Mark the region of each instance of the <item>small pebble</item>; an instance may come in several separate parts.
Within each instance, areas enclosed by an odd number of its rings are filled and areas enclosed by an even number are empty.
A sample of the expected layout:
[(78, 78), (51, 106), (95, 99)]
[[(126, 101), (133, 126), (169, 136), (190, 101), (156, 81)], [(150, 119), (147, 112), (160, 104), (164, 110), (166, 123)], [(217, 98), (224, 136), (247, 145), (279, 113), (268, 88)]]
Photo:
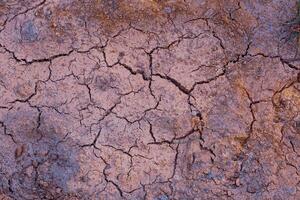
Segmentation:
[(28, 21), (24, 23), (21, 28), (21, 36), (22, 40), (29, 42), (33, 42), (37, 40), (38, 39), (38, 35), (39, 33), (38, 29), (32, 21)]
[(22, 156), (25, 150), (25, 145), (20, 145), (22, 146), (17, 147), (15, 151), (15, 157), (16, 159)]

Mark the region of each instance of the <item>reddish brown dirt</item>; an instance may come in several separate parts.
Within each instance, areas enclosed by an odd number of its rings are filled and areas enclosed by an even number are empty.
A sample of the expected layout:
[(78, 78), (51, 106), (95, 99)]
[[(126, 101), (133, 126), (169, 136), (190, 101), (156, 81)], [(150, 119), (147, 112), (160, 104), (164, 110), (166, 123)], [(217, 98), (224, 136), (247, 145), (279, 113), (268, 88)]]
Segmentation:
[(291, 27), (287, 23), (297, 17), (297, 1), (256, 0), (115, 0), (5, 0), (0, 2), (0, 200), (50, 199), (81, 200), (117, 200), (126, 199), (165, 200), (228, 199), (245, 200), (251, 199), (300, 200), (300, 64), (298, 38), (293, 36)]

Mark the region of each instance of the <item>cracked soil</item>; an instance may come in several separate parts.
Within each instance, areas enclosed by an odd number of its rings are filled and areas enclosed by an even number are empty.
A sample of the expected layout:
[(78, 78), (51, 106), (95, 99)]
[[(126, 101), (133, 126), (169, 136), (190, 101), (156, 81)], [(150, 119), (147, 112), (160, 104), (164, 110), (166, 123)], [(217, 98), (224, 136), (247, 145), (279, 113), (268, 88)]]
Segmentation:
[(0, 200), (35, 200), (44, 199), (79, 200), (204, 200), (208, 199), (261, 200), (294, 200), (300, 199), (300, 62), (298, 38), (292, 36), (293, 30), (288, 23), (297, 17), (297, 0), (0, 0)]

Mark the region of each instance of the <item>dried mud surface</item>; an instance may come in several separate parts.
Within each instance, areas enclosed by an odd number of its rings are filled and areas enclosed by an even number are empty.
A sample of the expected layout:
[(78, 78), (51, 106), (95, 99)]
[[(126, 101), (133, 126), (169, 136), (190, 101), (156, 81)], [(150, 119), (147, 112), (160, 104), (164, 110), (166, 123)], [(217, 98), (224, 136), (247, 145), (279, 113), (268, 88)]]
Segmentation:
[(300, 67), (297, 38), (292, 37), (291, 30), (287, 23), (297, 16), (296, 1), (276, 0), (118, 0), (0, 0), (0, 200), (53, 199), (79, 200), (86, 199), (118, 200), (123, 199), (135, 200), (250, 199), (300, 199)]

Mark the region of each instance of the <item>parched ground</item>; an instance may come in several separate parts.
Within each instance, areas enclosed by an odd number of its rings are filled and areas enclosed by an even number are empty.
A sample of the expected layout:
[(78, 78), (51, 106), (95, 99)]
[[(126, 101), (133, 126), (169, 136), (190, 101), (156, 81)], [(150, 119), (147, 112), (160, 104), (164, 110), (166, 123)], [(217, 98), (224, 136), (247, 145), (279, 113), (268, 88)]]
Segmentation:
[(44, 199), (83, 200), (141, 200), (204, 200), (208, 199), (265, 200), (294, 200), (300, 199), (300, 63), (298, 38), (291, 33), (296, 27), (291, 27), (288, 23), (297, 17), (297, 0), (0, 0), (0, 200), (35, 200)]

